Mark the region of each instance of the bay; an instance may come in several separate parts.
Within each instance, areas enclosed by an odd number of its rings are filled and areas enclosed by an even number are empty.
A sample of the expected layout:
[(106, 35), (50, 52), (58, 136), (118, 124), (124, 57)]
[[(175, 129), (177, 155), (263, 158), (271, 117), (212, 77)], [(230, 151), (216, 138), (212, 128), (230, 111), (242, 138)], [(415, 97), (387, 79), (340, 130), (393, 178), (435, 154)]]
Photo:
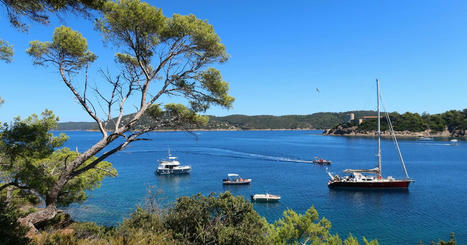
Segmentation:
[[(143, 205), (148, 186), (153, 186), (162, 190), (165, 203), (173, 202), (177, 197), (199, 193), (205, 194), (228, 191), (247, 198), (254, 193), (269, 193), (281, 195), (281, 202), (274, 204), (254, 203), (254, 209), (271, 223), (282, 216), (283, 211), (289, 208), (302, 214), (313, 205), (322, 216), (333, 222), (331, 231), (345, 238), (350, 233), (359, 237), (364, 236), (369, 239), (377, 238), (381, 244), (416, 244), (421, 240), (426, 243), (440, 239), (446, 240), (451, 232), (455, 232), (458, 244), (467, 243), (467, 204), (467, 186), (464, 182), (467, 171), (467, 143), (461, 142), (456, 146), (450, 145), (448, 141), (420, 141), (412, 139), (400, 139), (399, 143), (410, 177), (416, 180), (407, 191), (339, 191), (327, 189), (328, 178), (325, 167), (314, 165), (310, 163), (316, 156), (334, 161), (329, 171), (338, 173), (347, 168), (370, 168), (376, 166), (376, 138), (323, 136), (320, 131), (203, 131), (190, 133), (184, 132), (156, 132), (145, 135), (150, 141), (135, 142), (123, 151), (113, 155), (108, 159), (118, 171), (118, 177), (104, 179), (101, 188), (88, 192), (90, 198), (81, 204), (74, 204), (65, 209), (75, 220), (96, 222), (105, 225), (116, 225), (129, 215), (138, 205)], [(194, 168), (189, 176), (158, 176), (154, 174), (158, 160), (166, 158), (168, 147), (181, 163), (190, 165)], [(403, 173), (392, 140), (382, 139), (383, 176), (402, 177)], [(65, 133), (71, 137), (65, 145), (72, 149), (84, 150), (100, 139), (100, 134), (96, 132), (69, 131)], [(223, 186), (221, 181), (228, 173), (237, 173), (246, 178), (253, 178), (250, 186)]]

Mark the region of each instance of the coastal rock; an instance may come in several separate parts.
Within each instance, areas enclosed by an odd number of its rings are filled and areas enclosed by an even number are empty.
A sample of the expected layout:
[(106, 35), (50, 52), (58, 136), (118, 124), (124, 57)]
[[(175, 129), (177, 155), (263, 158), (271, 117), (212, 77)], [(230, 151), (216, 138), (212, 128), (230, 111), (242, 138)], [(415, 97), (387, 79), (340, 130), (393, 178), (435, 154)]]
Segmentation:
[(451, 133), (451, 137), (467, 137), (467, 130), (458, 129), (460, 130), (455, 130)]
[[(427, 130), (419, 132), (414, 132), (406, 130), (404, 131), (396, 131), (394, 132), (397, 137), (467, 137), (467, 133), (466, 130), (454, 130), (453, 132), (449, 132), (446, 128), (444, 131), (438, 132), (432, 132), (431, 130)], [(372, 137), (377, 136), (377, 130), (365, 131), (359, 131), (356, 126), (345, 128), (340, 125), (335, 128), (331, 129), (326, 129), (323, 133), (323, 135), (351, 136), (368, 136)], [(391, 137), (390, 131), (382, 131), (380, 136), (386, 137)]]

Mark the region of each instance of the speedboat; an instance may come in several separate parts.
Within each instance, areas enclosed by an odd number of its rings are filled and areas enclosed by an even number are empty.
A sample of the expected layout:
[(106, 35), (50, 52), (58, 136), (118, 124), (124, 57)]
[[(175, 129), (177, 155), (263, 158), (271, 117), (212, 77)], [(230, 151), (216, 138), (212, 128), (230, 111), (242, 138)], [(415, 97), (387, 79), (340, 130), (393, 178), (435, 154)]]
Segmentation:
[(251, 195), (251, 197), (252, 201), (257, 202), (277, 202), (282, 198), (278, 195), (274, 195), (267, 193), (265, 194), (257, 194)]
[(187, 165), (180, 165), (180, 163), (177, 159), (177, 157), (171, 155), (170, 150), (168, 152), (168, 159), (160, 160), (159, 163), (158, 167), (155, 173), (159, 175), (169, 175), (188, 174), (191, 170), (191, 166)]
[(450, 142), (451, 145), (458, 145), (459, 143), (458, 139), (451, 139)]
[(223, 179), (223, 184), (226, 185), (237, 185), (250, 184), (252, 180), (253, 179), (245, 179), (241, 178), (238, 174), (233, 173), (229, 173), (226, 179)]
[(321, 158), (317, 158), (317, 156), (315, 160), (313, 160), (314, 165), (315, 164), (325, 165), (329, 165), (333, 162), (332, 161), (323, 159)]

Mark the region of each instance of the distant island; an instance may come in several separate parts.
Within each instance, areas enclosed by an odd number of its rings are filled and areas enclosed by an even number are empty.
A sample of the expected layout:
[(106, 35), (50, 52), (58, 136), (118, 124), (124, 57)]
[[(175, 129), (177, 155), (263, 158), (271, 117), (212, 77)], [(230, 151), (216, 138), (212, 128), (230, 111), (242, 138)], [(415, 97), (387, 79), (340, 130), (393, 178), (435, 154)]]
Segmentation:
[[(407, 112), (403, 114), (400, 114), (396, 112), (388, 113), (397, 136), (418, 137), (467, 137), (467, 108), (462, 111), (454, 110), (447, 111), (443, 113), (430, 115), (426, 113), (421, 114)], [(377, 116), (373, 115), (361, 116), (351, 115), (348, 121), (339, 124), (329, 129), (327, 129), (322, 133), (325, 135), (355, 136), (376, 136), (377, 120)], [(389, 136), (388, 124), (386, 120), (382, 118), (381, 123), (382, 136)], [(380, 117), (385, 117), (383, 113)]]
[[(308, 129), (315, 129), (322, 130), (332, 128), (348, 121), (351, 114), (360, 117), (376, 115), (376, 111), (367, 111), (362, 110), (358, 111), (336, 112), (321, 112), (308, 115), (286, 115), (282, 116), (262, 115), (249, 116), (247, 115), (232, 115), (220, 117), (214, 116), (209, 116), (209, 121), (206, 126), (198, 128), (187, 128), (193, 130), (275, 130), (279, 130), (283, 129), (287, 130)], [(57, 130), (98, 130), (96, 123), (92, 122), (63, 122), (58, 124)], [(166, 128), (162, 127), (157, 130), (176, 130), (181, 128)], [(139, 126), (149, 123), (143, 117)]]

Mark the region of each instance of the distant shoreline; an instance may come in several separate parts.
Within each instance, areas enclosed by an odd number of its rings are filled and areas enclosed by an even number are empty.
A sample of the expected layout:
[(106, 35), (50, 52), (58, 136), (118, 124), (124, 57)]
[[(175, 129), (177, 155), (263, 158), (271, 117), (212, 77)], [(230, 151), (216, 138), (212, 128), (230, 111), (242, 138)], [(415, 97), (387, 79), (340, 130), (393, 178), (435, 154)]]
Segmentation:
[[(428, 138), (452, 138), (467, 139), (467, 135), (465, 136), (454, 136), (452, 135), (448, 132), (443, 132), (435, 133), (431, 134), (427, 132), (419, 132), (401, 131), (397, 131), (393, 133), (395, 133), (396, 137), (401, 138), (419, 138), (423, 137)], [(334, 133), (331, 129), (327, 129), (323, 131), (323, 135), (328, 136), (333, 136), (356, 137), (377, 137), (377, 133), (376, 131), (372, 131), (364, 133), (350, 132), (352, 133)], [(381, 136), (386, 138), (391, 136), (389, 132), (385, 131), (381, 133)]]

